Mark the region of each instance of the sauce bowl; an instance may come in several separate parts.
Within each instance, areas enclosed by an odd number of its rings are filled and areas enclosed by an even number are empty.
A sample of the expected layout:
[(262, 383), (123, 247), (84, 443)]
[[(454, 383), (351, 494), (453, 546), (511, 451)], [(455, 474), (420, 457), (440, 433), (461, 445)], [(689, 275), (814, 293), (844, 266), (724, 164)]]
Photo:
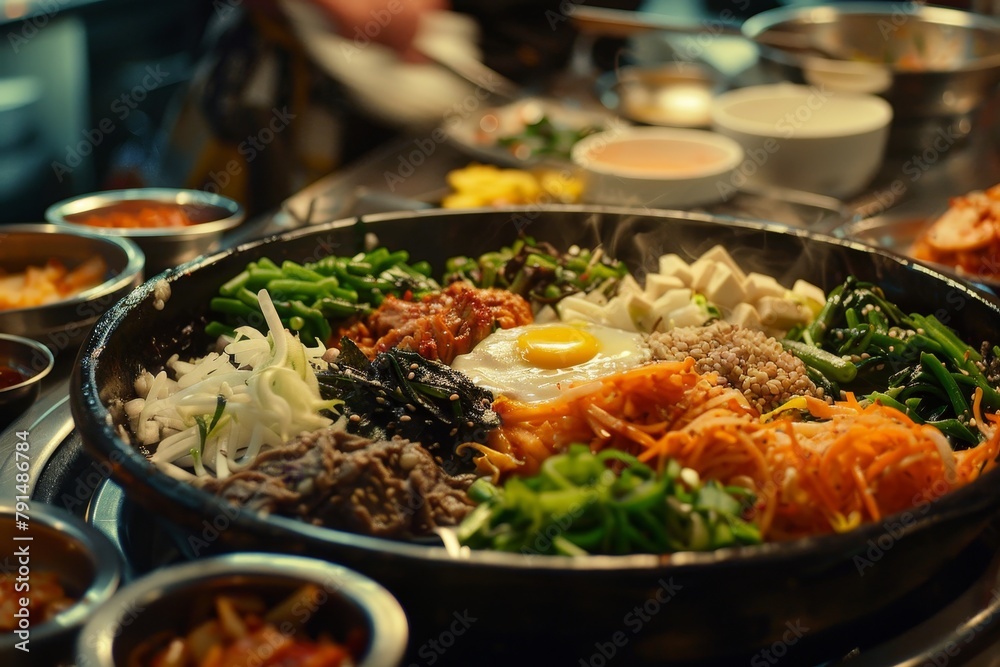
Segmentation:
[(572, 152), (572, 160), (580, 170), (583, 183), (583, 199), (584, 203), (619, 205), (671, 209), (692, 207), (724, 199), (733, 190), (728, 184), (731, 175), (743, 159), (743, 151), (736, 142), (726, 137), (701, 130), (652, 127), (630, 127), (589, 136), (577, 143)]

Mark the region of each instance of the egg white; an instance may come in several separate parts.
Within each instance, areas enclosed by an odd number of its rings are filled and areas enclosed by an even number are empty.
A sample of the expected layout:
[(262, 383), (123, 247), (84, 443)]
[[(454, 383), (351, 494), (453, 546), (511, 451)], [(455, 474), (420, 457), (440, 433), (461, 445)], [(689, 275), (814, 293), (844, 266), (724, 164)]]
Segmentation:
[(568, 323), (550, 324), (533, 324), (507, 329), (499, 329), (482, 340), (471, 352), (455, 358), (451, 366), (466, 375), (477, 385), (491, 391), (496, 395), (530, 403), (552, 400), (573, 385), (629, 370), (649, 361), (651, 354), (642, 334), (583, 322), (570, 325), (589, 333), (597, 339), (599, 346), (597, 354), (588, 361), (563, 368), (541, 368), (523, 359), (518, 347), (518, 337), (532, 330), (556, 326), (565, 327)]

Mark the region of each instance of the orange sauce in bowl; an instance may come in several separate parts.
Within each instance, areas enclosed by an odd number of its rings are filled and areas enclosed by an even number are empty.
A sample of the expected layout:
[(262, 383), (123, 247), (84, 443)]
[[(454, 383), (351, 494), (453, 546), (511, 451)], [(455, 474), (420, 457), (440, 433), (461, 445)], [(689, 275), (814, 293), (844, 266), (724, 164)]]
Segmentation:
[(0, 363), (0, 390), (6, 389), (12, 387), (21, 383), (28, 379), (28, 377), (15, 368), (6, 364)]
[(222, 207), (210, 205), (181, 204), (151, 200), (138, 199), (120, 201), (83, 212), (65, 215), (66, 221), (94, 227), (144, 229), (184, 227), (222, 219), (229, 216), (229, 212)]
[(624, 139), (600, 146), (596, 146), (589, 152), (588, 156), (594, 167), (599, 169), (603, 167), (651, 176), (661, 175), (668, 176), (679, 176), (702, 173), (713, 166), (722, 163), (728, 155), (723, 149), (694, 142), (675, 140), (664, 141), (643, 139)]

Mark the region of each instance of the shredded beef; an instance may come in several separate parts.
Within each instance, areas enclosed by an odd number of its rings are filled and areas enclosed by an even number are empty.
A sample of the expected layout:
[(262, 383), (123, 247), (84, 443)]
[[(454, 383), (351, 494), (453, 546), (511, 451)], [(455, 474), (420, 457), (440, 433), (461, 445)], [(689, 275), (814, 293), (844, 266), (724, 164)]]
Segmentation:
[(457, 525), (473, 507), (465, 492), (474, 479), (475, 475), (451, 475), (436, 463), (428, 451), (418, 443), (398, 438), (376, 441), (353, 435), (335, 425), (316, 432), (302, 435), (288, 445), (261, 453), (250, 467), (223, 480), (210, 480), (205, 488), (234, 503), (252, 510), (300, 518), (315, 524), (375, 536), (403, 539), (428, 535), (435, 527)]
[(469, 352), (496, 328), (510, 328), (532, 323), (533, 315), (530, 304), (522, 297), (503, 289), (481, 289), (464, 282), (456, 282), (441, 291), (425, 296), (421, 301), (409, 301), (390, 296), (367, 318), (340, 330), (334, 337), (334, 345), (344, 336), (354, 340), (369, 358), (396, 347), (416, 352), (425, 358), (450, 364), (456, 356)]

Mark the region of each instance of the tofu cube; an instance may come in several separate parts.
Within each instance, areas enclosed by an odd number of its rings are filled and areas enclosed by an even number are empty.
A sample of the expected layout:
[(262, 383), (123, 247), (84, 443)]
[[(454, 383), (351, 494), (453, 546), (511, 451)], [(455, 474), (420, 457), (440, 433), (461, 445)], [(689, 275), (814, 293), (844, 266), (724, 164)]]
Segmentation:
[(673, 275), (653, 274), (649, 274), (646, 278), (645, 288), (644, 293), (647, 298), (654, 300), (658, 298), (668, 291), (671, 290), (684, 288), (686, 285), (681, 279)]
[(766, 329), (786, 331), (796, 324), (808, 322), (809, 318), (808, 314), (799, 304), (787, 299), (766, 296), (757, 301), (756, 307), (762, 324)]
[(561, 300), (558, 304), (557, 309), (559, 317), (562, 321), (566, 321), (581, 320), (601, 324), (605, 323), (605, 306), (600, 304), (594, 303), (578, 295), (572, 295)]
[(820, 305), (825, 304), (826, 294), (822, 289), (811, 283), (801, 279), (797, 279), (792, 288), (793, 293), (805, 299), (814, 301)]
[(755, 303), (764, 297), (774, 297), (781, 298), (786, 294), (786, 290), (774, 277), (754, 272), (750, 272), (744, 282), (744, 288), (746, 301), (750, 303)]
[(745, 300), (745, 294), (742, 280), (727, 265), (719, 263), (716, 267), (706, 288), (703, 293), (710, 302), (727, 311), (731, 310), (738, 304)]
[(721, 265), (712, 260), (700, 259), (691, 264), (691, 272), (692, 278), (689, 286), (695, 291), (702, 293), (706, 290), (717, 267)]
[(663, 328), (663, 323), (658, 330), (667, 330), (674, 327), (697, 326), (701, 326), (709, 319), (708, 316), (700, 307), (693, 303), (689, 303), (688, 305), (670, 312), (668, 316), (663, 320), (666, 325), (666, 329)]
[(608, 326), (618, 328), (627, 331), (636, 331), (636, 325), (632, 318), (630, 310), (630, 298), (624, 298), (620, 297), (611, 300), (603, 309), (604, 323)]
[(712, 261), (726, 266), (737, 276), (739, 281), (742, 282), (746, 279), (746, 275), (729, 253), (722, 245), (716, 245), (711, 248), (702, 255), (699, 260), (703, 260)]
[(654, 301), (652, 305), (652, 310), (662, 316), (666, 317), (673, 311), (691, 304), (693, 293), (691, 289), (684, 288), (667, 291)]
[(629, 272), (620, 280), (617, 294), (620, 296), (628, 296), (632, 294), (643, 294), (643, 288)]
[(659, 257), (659, 274), (665, 276), (672, 276), (680, 279), (685, 286), (690, 286), (692, 277), (690, 266), (679, 256), (675, 254), (666, 254)]
[(755, 307), (748, 303), (744, 302), (736, 305), (731, 312), (725, 319), (732, 324), (748, 328), (757, 329), (761, 329), (761, 319)]
[(653, 315), (653, 301), (645, 296), (640, 294), (634, 294), (627, 297), (627, 309), (632, 325), (628, 330), (634, 330), (646, 332), (650, 331), (656, 319)]

